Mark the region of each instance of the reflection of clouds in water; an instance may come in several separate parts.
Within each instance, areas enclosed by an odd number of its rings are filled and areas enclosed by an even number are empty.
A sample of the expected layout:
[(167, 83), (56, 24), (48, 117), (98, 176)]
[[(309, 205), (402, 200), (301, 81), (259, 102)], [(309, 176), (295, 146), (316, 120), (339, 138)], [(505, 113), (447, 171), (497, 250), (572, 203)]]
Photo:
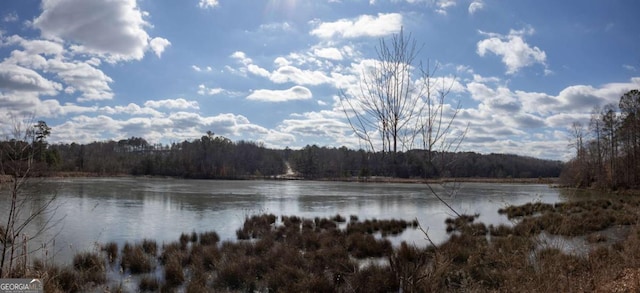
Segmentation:
[[(62, 232), (55, 238), (59, 246), (74, 246), (60, 254), (56, 259), (70, 261), (72, 253), (92, 249), (95, 242), (115, 241), (119, 243), (140, 241), (144, 238), (155, 239), (161, 243), (176, 241), (182, 233), (216, 231), (223, 240), (236, 240), (235, 231), (242, 226), (245, 217), (253, 214), (272, 213), (278, 215), (294, 215), (307, 218), (357, 215), (359, 220), (374, 219), (417, 219), (435, 242), (444, 241), (447, 237), (444, 220), (454, 214), (433, 195), (424, 184), (394, 184), (305, 181), (239, 181), (191, 180), (147, 178), (119, 178), (100, 179), (82, 178), (55, 182), (61, 205), (59, 211), (60, 216), (66, 215)], [(505, 216), (498, 215), (497, 210), (509, 204), (521, 204), (532, 201), (553, 202), (561, 200), (557, 190), (543, 185), (489, 184), (468, 183), (463, 185), (455, 197), (442, 197), (460, 213), (480, 214), (479, 220), (487, 224), (509, 223)], [(418, 230), (409, 230), (389, 240), (398, 245), (401, 241), (418, 244), (426, 244), (425, 236)], [(439, 192), (443, 191), (437, 184), (433, 189)], [(0, 207), (5, 206), (0, 198)]]

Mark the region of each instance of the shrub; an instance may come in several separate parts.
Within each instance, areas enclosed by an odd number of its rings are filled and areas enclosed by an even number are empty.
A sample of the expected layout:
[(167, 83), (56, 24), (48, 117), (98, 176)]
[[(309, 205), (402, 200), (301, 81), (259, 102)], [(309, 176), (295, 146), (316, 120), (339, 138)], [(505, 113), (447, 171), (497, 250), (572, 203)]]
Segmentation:
[(217, 233), (213, 231), (209, 232), (205, 232), (200, 234), (200, 244), (204, 246), (217, 244), (220, 240), (220, 239)]
[(133, 274), (137, 274), (151, 272), (154, 266), (151, 257), (147, 254), (145, 252), (142, 244), (132, 246), (126, 242), (122, 250), (122, 254), (121, 265), (124, 270), (129, 270)]
[(144, 238), (141, 245), (144, 252), (152, 256), (156, 256), (157, 252), (157, 244), (155, 240), (145, 239)]
[(331, 218), (331, 220), (338, 223), (342, 223), (346, 222), (346, 218), (345, 218), (339, 214), (337, 214)]
[(180, 256), (175, 255), (168, 256), (164, 265), (164, 270), (165, 284), (169, 287), (175, 287), (181, 285), (185, 280), (185, 276), (184, 274)]

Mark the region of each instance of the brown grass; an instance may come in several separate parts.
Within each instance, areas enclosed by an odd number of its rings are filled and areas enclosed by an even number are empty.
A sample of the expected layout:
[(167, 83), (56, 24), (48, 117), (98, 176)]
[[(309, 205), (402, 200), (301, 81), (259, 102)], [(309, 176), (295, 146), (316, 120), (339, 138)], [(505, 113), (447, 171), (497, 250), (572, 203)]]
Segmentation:
[(138, 289), (143, 292), (154, 292), (159, 290), (160, 286), (160, 282), (157, 278), (148, 276), (143, 276), (145, 277), (142, 277), (139, 283)]
[(112, 263), (117, 259), (118, 255), (118, 247), (117, 243), (113, 242), (109, 242), (102, 246), (101, 250), (106, 252), (109, 263)]
[[(123, 247), (122, 252), (121, 265), (124, 271), (128, 271), (133, 274), (138, 274), (150, 272), (155, 268), (154, 260), (155, 252), (155, 246), (149, 243), (155, 244), (155, 242), (143, 241), (144, 242), (139, 244), (133, 245), (126, 243)], [(151, 256), (149, 252), (145, 252), (145, 246), (147, 250), (154, 253)]]
[(73, 262), (73, 266), (75, 270), (79, 273), (80, 283), (86, 283), (101, 284), (106, 281), (106, 272), (105, 261), (101, 255), (97, 253), (89, 252), (86, 252), (75, 255)]

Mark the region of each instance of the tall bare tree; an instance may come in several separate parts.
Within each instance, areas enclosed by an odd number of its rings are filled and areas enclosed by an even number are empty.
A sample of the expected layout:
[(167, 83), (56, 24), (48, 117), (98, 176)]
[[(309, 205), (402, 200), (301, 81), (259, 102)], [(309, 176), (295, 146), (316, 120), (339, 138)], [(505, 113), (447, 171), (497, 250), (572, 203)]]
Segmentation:
[(377, 58), (372, 65), (364, 68), (362, 74), (358, 90), (352, 92), (342, 91), (340, 95), (343, 103), (343, 109), (355, 134), (361, 139), (366, 142), (372, 151), (397, 152), (399, 147), (411, 134), (407, 134), (407, 128), (417, 115), (421, 114), (424, 106), (421, 102), (422, 96), (426, 91), (426, 85), (415, 81), (427, 78), (424, 76), (415, 76), (425, 72), (416, 71), (414, 64), (419, 51), (415, 41), (410, 34), (406, 38), (402, 29), (398, 34), (394, 34), (389, 41), (381, 38), (376, 48)]
[[(436, 153), (443, 154), (440, 166), (448, 165), (444, 160), (444, 154), (451, 151), (456, 151), (466, 135), (468, 126), (458, 127), (454, 122), (460, 110), (460, 102), (453, 106), (447, 103), (447, 98), (455, 83), (455, 79), (436, 78), (437, 65), (431, 69), (428, 62), (426, 68), (418, 58), (420, 49), (411, 34), (405, 36), (403, 28), (399, 33), (393, 35), (388, 41), (381, 37), (376, 48), (377, 60), (370, 66), (363, 69), (358, 89), (343, 91), (340, 94), (343, 110), (355, 135), (366, 143), (374, 153), (380, 147), (384, 159), (384, 153), (392, 153), (394, 158), (397, 151), (414, 148), (417, 139), (423, 141), (417, 145), (425, 151), (425, 166), (432, 169)], [(427, 183), (428, 190), (455, 214), (459, 215), (431, 185)], [(448, 186), (443, 183), (443, 191), (449, 196), (453, 196), (459, 188), (458, 183)]]
[(411, 34), (405, 36), (403, 28), (399, 33), (392, 36), (388, 41), (381, 38), (376, 48), (377, 58), (372, 65), (364, 68), (358, 88), (340, 92), (343, 109), (352, 129), (357, 137), (365, 142), (373, 152), (391, 153), (416, 147), (425, 150), (427, 155), (426, 161), (431, 164), (435, 152), (443, 153), (457, 149), (465, 136), (468, 126), (456, 127), (454, 122), (460, 110), (460, 103), (451, 106), (446, 99), (455, 83), (455, 78), (450, 79), (433, 77), (438, 69), (438, 64), (431, 68), (428, 62), (426, 68), (418, 58), (420, 49)]
[(3, 213), (0, 217), (0, 255), (0, 278), (13, 277), (23, 277), (26, 272), (29, 255), (38, 250), (42, 245), (30, 250), (28, 243), (32, 240), (40, 236), (54, 225), (55, 208), (53, 204), (57, 195), (46, 195), (40, 194), (35, 190), (28, 188), (30, 176), (34, 166), (34, 156), (38, 148), (38, 143), (42, 144), (50, 132), (40, 132), (41, 128), (33, 124), (33, 119), (27, 119), (23, 121), (14, 118), (10, 133), (0, 145), (0, 174), (10, 177), (8, 185), (8, 192), (2, 192), (0, 195), (9, 197), (1, 200), (7, 202), (9, 206), (3, 207)]

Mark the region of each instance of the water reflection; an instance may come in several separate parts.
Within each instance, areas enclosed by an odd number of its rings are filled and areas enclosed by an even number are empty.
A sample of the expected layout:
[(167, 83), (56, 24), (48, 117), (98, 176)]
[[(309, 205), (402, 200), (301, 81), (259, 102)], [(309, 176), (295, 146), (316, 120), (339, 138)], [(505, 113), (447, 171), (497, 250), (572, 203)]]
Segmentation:
[[(222, 181), (138, 178), (81, 178), (75, 179), (47, 180), (43, 195), (58, 194), (58, 207), (57, 216), (64, 217), (64, 225), (60, 234), (56, 236), (56, 249), (60, 254), (59, 259), (69, 260), (74, 252), (92, 249), (95, 242), (115, 241), (120, 243), (151, 238), (164, 242), (175, 241), (182, 232), (200, 232), (214, 230), (225, 240), (235, 240), (235, 232), (242, 224), (246, 215), (262, 213), (273, 213), (277, 215), (295, 215), (303, 217), (328, 217), (339, 213), (344, 216), (355, 215), (360, 219), (388, 219), (395, 218), (409, 220), (418, 219), (424, 229), (428, 229), (430, 237), (437, 242), (446, 239), (444, 220), (453, 215), (424, 185), (295, 181)], [(550, 203), (566, 200), (575, 200), (576, 195), (569, 195), (545, 185), (495, 184), (468, 183), (463, 185), (454, 197), (447, 196), (441, 188), (437, 190), (459, 213), (480, 214), (480, 220), (488, 224), (509, 223), (505, 217), (498, 215), (497, 210), (507, 205), (537, 201)], [(393, 239), (394, 244), (404, 241), (424, 246), (427, 242), (421, 232), (411, 230)], [(7, 196), (0, 198), (1, 207), (7, 207)]]

